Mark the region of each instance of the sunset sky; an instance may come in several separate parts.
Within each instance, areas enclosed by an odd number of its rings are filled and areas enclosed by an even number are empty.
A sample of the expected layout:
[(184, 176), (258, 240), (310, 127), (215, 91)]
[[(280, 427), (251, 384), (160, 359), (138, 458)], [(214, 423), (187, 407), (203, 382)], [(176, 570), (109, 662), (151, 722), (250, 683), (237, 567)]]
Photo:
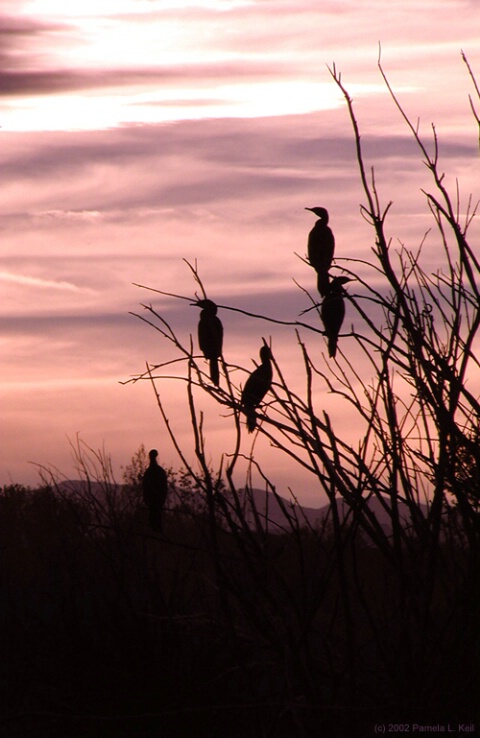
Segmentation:
[[(368, 165), (375, 165), (381, 199), (394, 201), (387, 230), (394, 240), (416, 247), (431, 223), (421, 187), (429, 187), (428, 173), (376, 69), (380, 41), (383, 66), (404, 107), (429, 140), (431, 122), (436, 122), (442, 165), (453, 192), (458, 176), (463, 200), (479, 198), (478, 132), (467, 97), (474, 90), (461, 54), (462, 49), (480, 80), (480, 14), (477, 0), (326, 0), (320, 3), (309, 0), (87, 0), (2, 0), (0, 12), (0, 157), (2, 192), (0, 208), (1, 410), (0, 484), (38, 482), (36, 463), (58, 466), (66, 476), (74, 476), (68, 441), (78, 434), (95, 449), (105, 445), (118, 472), (140, 445), (159, 448), (163, 463), (177, 467), (179, 463), (167, 438), (148, 383), (119, 384), (145, 368), (145, 361), (159, 363), (175, 356), (165, 340), (131, 314), (148, 301), (172, 323), (185, 341), (196, 332), (198, 309), (135, 287), (134, 283), (190, 296), (196, 288), (184, 260), (196, 261), (210, 297), (217, 302), (293, 320), (308, 304), (293, 280), (313, 291), (313, 273), (294, 253), (305, 255), (307, 233), (315, 221), (305, 206), (328, 207), (340, 257), (370, 258), (373, 236), (358, 210), (362, 197), (348, 112), (326, 66), (335, 63), (354, 102)], [(225, 352), (230, 362), (252, 367), (263, 337), (271, 337), (274, 354), (295, 383), (303, 364), (292, 332), (230, 313), (221, 315), (225, 328)], [(286, 460), (263, 449), (268, 471), (283, 494), (288, 485), (308, 504), (316, 504), (316, 493)], [(184, 387), (170, 381), (162, 385), (170, 417), (185, 448), (192, 447), (185, 416)], [(209, 406), (208, 425), (213, 466), (222, 451), (230, 452), (228, 430), (231, 420)], [(322, 336), (305, 336), (320, 362), (326, 349)], [(426, 243), (427, 257), (435, 264), (436, 237)]]

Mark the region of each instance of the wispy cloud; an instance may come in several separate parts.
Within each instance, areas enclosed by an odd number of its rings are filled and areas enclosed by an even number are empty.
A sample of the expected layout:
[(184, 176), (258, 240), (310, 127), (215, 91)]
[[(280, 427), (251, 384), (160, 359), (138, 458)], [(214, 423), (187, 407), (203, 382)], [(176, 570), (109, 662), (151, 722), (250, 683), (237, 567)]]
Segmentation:
[(53, 210), (39, 211), (34, 213), (35, 217), (42, 218), (78, 222), (97, 222), (103, 215), (97, 210), (67, 210), (51, 209)]
[(392, 73), (416, 70), (403, 90), (426, 90), (440, 74), (451, 76), (451, 67), (435, 68), (425, 60), (475, 44), (478, 34), (463, 20), (468, 8), (464, 0), (447, 0), (434, 10), (431, 1), (414, 2), (398, 0), (389, 3), (388, 17), (375, 2), (366, 8), (350, 2), (323, 3), (321, 7), (277, 0), (271, 2), (166, 4), (128, 0), (116, 8), (105, 3), (80, 11), (40, 0), (30, 10), (30, 17), (4, 16), (1, 59), (2, 125), (6, 130), (83, 130), (106, 129), (128, 122), (154, 122), (229, 116), (252, 117), (300, 113), (337, 108), (341, 100), (325, 69), (326, 62), (337, 61), (350, 76), (350, 93), (367, 98), (382, 93), (375, 66), (378, 40), (382, 41)]
[(35, 288), (48, 289), (71, 292), (79, 292), (84, 289), (72, 283), (64, 281), (57, 281), (20, 274), (16, 274), (4, 271), (0, 271), (0, 281), (2, 281)]

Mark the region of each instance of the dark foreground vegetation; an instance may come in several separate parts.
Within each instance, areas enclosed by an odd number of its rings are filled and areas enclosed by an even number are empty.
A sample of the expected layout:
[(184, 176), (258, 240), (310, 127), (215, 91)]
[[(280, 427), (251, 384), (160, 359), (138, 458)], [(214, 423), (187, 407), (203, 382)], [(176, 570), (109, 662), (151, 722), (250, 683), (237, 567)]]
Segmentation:
[(107, 483), (83, 486), (75, 495), (66, 485), (28, 490), (15, 486), (5, 488), (0, 496), (1, 568), (0, 622), (3, 635), (0, 678), (1, 736), (87, 737), (158, 736), (340, 736), (371, 735), (377, 723), (468, 723), (478, 718), (478, 644), (480, 588), (476, 569), (453, 516), (438, 547), (433, 588), (426, 551), (417, 536), (406, 535), (404, 546), (388, 555), (367, 542), (356, 522), (345, 520), (338, 538), (329, 518), (316, 528), (304, 527), (286, 510), (285, 529), (268, 533), (246, 526), (235, 500), (225, 493), (214, 528), (206, 511), (196, 511), (171, 494), (162, 537), (152, 535), (138, 489)]

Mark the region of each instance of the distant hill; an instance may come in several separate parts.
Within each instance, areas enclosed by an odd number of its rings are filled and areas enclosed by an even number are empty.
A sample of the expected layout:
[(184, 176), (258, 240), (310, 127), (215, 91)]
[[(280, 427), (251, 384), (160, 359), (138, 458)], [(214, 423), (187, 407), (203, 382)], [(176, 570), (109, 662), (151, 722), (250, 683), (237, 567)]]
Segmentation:
[[(280, 532), (290, 530), (290, 528), (285, 512), (302, 527), (319, 527), (324, 519), (329, 515), (330, 509), (329, 503), (318, 508), (304, 506), (277, 495), (260, 490), (254, 489), (248, 494), (243, 493), (244, 514), (249, 525), (254, 527), (256, 519), (263, 527), (268, 527), (271, 532)], [(390, 500), (383, 497), (385, 507), (378, 498), (371, 497), (368, 503), (369, 508), (373, 513), (381, 526), (388, 535), (391, 531)], [(411, 525), (411, 517), (409, 508), (405, 503), (399, 502), (399, 517), (405, 526)], [(337, 499), (340, 518), (342, 520), (349, 511), (349, 506), (341, 499)], [(427, 514), (427, 506), (421, 503), (420, 508), (424, 516)]]
[(314, 527), (318, 526), (326, 513), (328, 506), (317, 508), (304, 506), (277, 495), (256, 488), (247, 493), (243, 490), (239, 493), (246, 521), (251, 528), (259, 524), (264, 528), (268, 528), (273, 534), (291, 530), (287, 516), (291, 517), (292, 521), (297, 521), (301, 527)]
[[(317, 507), (304, 506), (299, 503), (260, 489), (254, 489), (247, 493), (243, 490), (239, 490), (239, 498), (243, 514), (249, 527), (254, 528), (258, 525), (272, 533), (290, 532), (292, 526), (287, 519), (290, 518), (294, 526), (318, 528), (329, 514), (330, 510), (330, 503)], [(64, 480), (58, 485), (61, 492), (85, 499), (91, 496), (101, 501), (105, 492), (105, 485), (95, 481), (88, 483), (84, 480)], [(384, 496), (383, 500), (384, 504), (376, 497), (372, 497), (367, 504), (383, 529), (387, 534), (391, 534), (390, 500)], [(399, 502), (399, 515), (405, 527), (411, 525), (411, 515), (408, 507), (404, 502)], [(337, 499), (338, 507), (341, 521), (349, 513), (349, 506), (341, 499)], [(421, 503), (420, 508), (424, 516), (427, 514), (427, 505)], [(124, 485), (119, 484), (116, 488), (119, 492), (124, 489)], [(114, 492), (114, 484), (111, 491)]]

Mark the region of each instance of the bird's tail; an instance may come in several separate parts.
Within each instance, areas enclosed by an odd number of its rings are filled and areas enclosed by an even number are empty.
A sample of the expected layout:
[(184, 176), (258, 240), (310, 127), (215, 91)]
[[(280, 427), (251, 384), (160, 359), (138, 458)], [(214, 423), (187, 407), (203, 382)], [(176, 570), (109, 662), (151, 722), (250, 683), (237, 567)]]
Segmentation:
[(253, 407), (245, 406), (244, 410), (246, 417), (246, 422), (248, 430), (250, 433), (254, 431), (256, 427), (257, 423), (257, 418), (255, 410)]
[(327, 294), (329, 285), (329, 275), (328, 271), (317, 271), (317, 288), (319, 293), (323, 298)]
[(210, 361), (210, 376), (213, 383), (217, 386), (219, 386), (219, 368), (218, 359), (216, 358), (211, 358)]
[(329, 357), (334, 358), (335, 358), (336, 354), (338, 338), (337, 336), (330, 336), (328, 339), (328, 347)]
[(152, 531), (157, 532), (161, 532), (162, 528), (162, 509), (157, 506), (153, 505), (149, 507), (149, 523)]

